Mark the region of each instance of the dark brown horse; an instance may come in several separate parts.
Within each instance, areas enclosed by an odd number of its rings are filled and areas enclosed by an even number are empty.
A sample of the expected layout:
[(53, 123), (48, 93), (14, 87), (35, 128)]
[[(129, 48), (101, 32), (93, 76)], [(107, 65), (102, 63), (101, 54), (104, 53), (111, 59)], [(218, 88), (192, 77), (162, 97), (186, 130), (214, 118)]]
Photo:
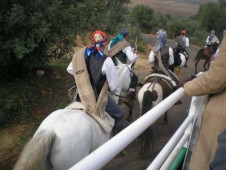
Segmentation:
[(194, 60), (195, 60), (195, 74), (197, 74), (197, 67), (200, 60), (205, 60), (203, 66), (203, 67), (206, 72), (209, 68), (210, 64), (211, 63), (213, 54), (216, 52), (218, 45), (219, 44), (212, 44), (212, 45), (202, 48), (198, 51)]
[[(160, 74), (155, 73), (151, 74), (145, 78), (145, 82), (141, 88), (138, 93), (138, 99), (140, 107), (140, 116), (144, 115), (147, 111), (148, 111), (167, 97), (174, 91), (174, 88), (176, 84), (172, 83), (171, 79), (167, 76)], [(154, 140), (154, 136), (152, 132), (152, 126), (151, 126), (143, 132), (140, 137), (141, 137), (141, 149), (140, 154), (142, 158), (146, 158), (148, 155), (149, 147), (153, 141)], [(164, 120), (167, 121), (167, 113), (165, 113), (165, 115)]]

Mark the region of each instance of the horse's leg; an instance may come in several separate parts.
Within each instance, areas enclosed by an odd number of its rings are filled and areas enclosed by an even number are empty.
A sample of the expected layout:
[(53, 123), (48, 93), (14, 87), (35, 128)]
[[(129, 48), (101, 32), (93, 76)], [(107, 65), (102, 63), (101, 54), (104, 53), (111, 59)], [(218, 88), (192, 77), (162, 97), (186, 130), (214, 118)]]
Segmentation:
[(132, 112), (134, 105), (134, 101), (130, 99), (128, 99), (124, 102), (127, 107), (129, 107), (129, 114), (127, 118), (127, 121), (131, 122), (132, 120), (132, 116), (133, 112)]
[(195, 63), (195, 76), (197, 73), (197, 67), (200, 60), (197, 60)]
[(212, 57), (210, 57), (210, 59), (208, 61), (207, 65), (207, 69), (208, 71), (212, 60)]
[(168, 119), (167, 110), (164, 115), (164, 121), (167, 122), (168, 122)]
[(203, 65), (204, 70), (207, 71), (206, 65), (207, 67), (208, 61), (206, 59)]
[(149, 149), (149, 144), (150, 146), (149, 141), (150, 143), (149, 138), (149, 129), (145, 130), (141, 135), (141, 149), (139, 153), (140, 157), (143, 159), (147, 158)]
[(144, 138), (145, 138), (144, 134), (141, 134), (140, 137), (141, 145), (139, 146), (141, 146), (139, 154), (141, 158), (145, 158), (143, 157), (145, 150), (145, 142), (144, 144), (145, 140)]

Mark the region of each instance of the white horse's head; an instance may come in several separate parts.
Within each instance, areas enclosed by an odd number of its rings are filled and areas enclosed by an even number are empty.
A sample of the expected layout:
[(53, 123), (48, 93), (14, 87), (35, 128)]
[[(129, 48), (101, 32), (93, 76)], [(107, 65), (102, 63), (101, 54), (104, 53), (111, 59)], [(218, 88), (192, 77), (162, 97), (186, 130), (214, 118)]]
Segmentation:
[(131, 65), (124, 64), (119, 60), (116, 58), (117, 62), (116, 70), (118, 74), (119, 80), (119, 90), (117, 94), (116, 93), (117, 96), (114, 95), (111, 95), (111, 96), (116, 102), (117, 104), (119, 99), (119, 97), (118, 96), (120, 96), (125, 96), (128, 92), (131, 81), (131, 74), (133, 74), (131, 70), (132, 65), (133, 63), (129, 64)]

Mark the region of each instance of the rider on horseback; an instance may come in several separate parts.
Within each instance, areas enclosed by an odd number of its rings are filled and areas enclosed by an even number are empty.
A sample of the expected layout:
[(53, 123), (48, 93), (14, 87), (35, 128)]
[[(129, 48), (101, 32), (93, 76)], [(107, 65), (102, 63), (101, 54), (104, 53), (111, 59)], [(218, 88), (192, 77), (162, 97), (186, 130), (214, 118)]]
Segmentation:
[(218, 38), (215, 34), (215, 32), (213, 29), (208, 37), (207, 36), (206, 43), (206, 47), (210, 47), (210, 46), (214, 45), (214, 50), (213, 48), (214, 52), (215, 53), (220, 43)]
[[(115, 65), (117, 65), (117, 61), (115, 58), (117, 57), (122, 63), (127, 64), (135, 63), (135, 62), (137, 59), (137, 49), (135, 48), (133, 49), (127, 40), (128, 38), (128, 34), (129, 34), (128, 30), (124, 29), (122, 29), (118, 35), (111, 41), (108, 47), (108, 51), (106, 52), (107, 56), (112, 57), (113, 61), (114, 61)], [(133, 100), (135, 99), (136, 93), (136, 87), (138, 83), (138, 78), (132, 70), (131, 73), (131, 82), (129, 90), (129, 98)]]
[(164, 74), (170, 77), (174, 80), (176, 84), (179, 84), (179, 81), (175, 74), (169, 69), (169, 65), (170, 66), (174, 65), (174, 56), (173, 51), (171, 47), (167, 46), (167, 34), (165, 30), (162, 29), (158, 31), (158, 43), (156, 47), (150, 52), (149, 57), (149, 63), (153, 64), (154, 66), (154, 73), (157, 73)]
[[(184, 54), (187, 59), (189, 56), (188, 52), (186, 50), (187, 46), (188, 48), (190, 44), (189, 43), (189, 38), (185, 35), (187, 35), (187, 33), (185, 29), (184, 28), (181, 32), (181, 35), (177, 36), (175, 40), (177, 44), (177, 47), (173, 50), (175, 50), (176, 54), (182, 53)], [(187, 67), (187, 63), (186, 62), (185, 67)]]
[(208, 36), (206, 40), (206, 44), (207, 46), (210, 45), (215, 44), (219, 44), (219, 40), (217, 36), (216, 37), (215, 32), (216, 31), (212, 30), (209, 36)]
[[(94, 106), (94, 110), (100, 112), (105, 108), (105, 111), (115, 119), (115, 129), (122, 129), (122, 125), (123, 113), (118, 105), (106, 94), (108, 89), (115, 94), (118, 90), (119, 86), (119, 81), (117, 73), (116, 73), (114, 64), (111, 58), (106, 56), (103, 51), (103, 47), (104, 48), (107, 41), (107, 34), (100, 30), (96, 30), (92, 35), (92, 39), (93, 43), (91, 46), (83, 48), (74, 54), (72, 61), (68, 66), (67, 70), (70, 74), (74, 75), (76, 83), (78, 90), (79, 96), (83, 105), (88, 105), (88, 110)], [(81, 67), (82, 61), (77, 60), (80, 55), (85, 62), (85, 67), (87, 67), (87, 71), (88, 75), (81, 75), (86, 72), (85, 68)], [(88, 77), (88, 81), (83, 81), (82, 77)], [(91, 86), (92, 90), (86, 89), (86, 86)], [(104, 93), (102, 92), (105, 86), (106, 88)], [(93, 102), (92, 98), (94, 98), (94, 102)], [(107, 98), (103, 97), (107, 96)], [(92, 102), (94, 103), (93, 106)], [(89, 92), (92, 91), (92, 93)], [(105, 107), (104, 103), (105, 101)]]

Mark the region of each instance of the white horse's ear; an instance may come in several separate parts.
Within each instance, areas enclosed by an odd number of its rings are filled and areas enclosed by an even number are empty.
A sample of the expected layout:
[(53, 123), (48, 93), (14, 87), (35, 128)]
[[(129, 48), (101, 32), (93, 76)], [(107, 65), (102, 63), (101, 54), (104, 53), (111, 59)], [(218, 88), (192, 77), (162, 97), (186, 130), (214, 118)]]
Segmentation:
[(131, 69), (135, 61), (133, 62), (127, 66)]
[(117, 62), (117, 66), (123, 65), (122, 64), (122, 62), (116, 57)]

